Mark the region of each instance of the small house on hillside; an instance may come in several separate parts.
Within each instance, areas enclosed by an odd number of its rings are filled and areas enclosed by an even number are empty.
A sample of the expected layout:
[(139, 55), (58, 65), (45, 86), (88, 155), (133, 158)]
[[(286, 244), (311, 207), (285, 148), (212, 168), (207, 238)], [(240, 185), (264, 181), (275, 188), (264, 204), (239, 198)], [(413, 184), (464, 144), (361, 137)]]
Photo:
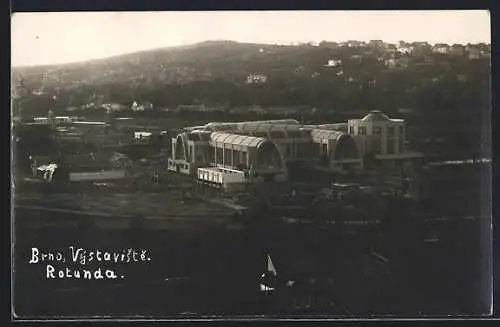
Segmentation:
[(115, 103), (106, 103), (108, 104), (103, 104), (102, 107), (105, 108), (107, 113), (117, 112), (122, 111), (126, 111), (130, 109), (126, 106), (121, 104)]
[(262, 74), (249, 74), (247, 77), (246, 83), (248, 84), (261, 83), (265, 83), (267, 80), (267, 76), (266, 76)]
[(141, 102), (134, 101), (131, 106), (131, 110), (135, 112), (139, 111), (143, 111), (152, 110), (153, 108), (153, 104), (150, 102), (149, 101)]
[(352, 41), (352, 40), (344, 43), (345, 46), (350, 47), (366, 47), (367, 45), (367, 43), (363, 41)]
[(338, 66), (342, 64), (342, 61), (337, 59), (331, 59), (333, 60), (328, 60), (328, 63), (325, 65), (323, 66), (330, 67), (334, 67)]
[(440, 53), (444, 54), (448, 53), (448, 52), (450, 48), (448, 44), (440, 43), (436, 44), (435, 44), (432, 49), (434, 53)]
[(449, 54), (457, 56), (461, 56), (464, 55), (465, 51), (465, 46), (464, 46), (460, 44), (455, 44), (451, 46), (448, 52)]
[(385, 45), (385, 43), (381, 40), (370, 40), (368, 44), (369, 44), (369, 46), (376, 49), (380, 49), (384, 47)]

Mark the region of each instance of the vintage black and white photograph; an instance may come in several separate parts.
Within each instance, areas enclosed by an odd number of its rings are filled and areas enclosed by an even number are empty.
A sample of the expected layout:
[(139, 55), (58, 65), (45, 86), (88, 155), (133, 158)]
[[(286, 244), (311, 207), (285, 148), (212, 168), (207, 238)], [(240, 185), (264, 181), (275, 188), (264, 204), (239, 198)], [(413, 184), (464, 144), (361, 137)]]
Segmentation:
[(236, 11), (44, 12), (14, 13), (11, 18), (12, 270), (12, 320), (152, 319), (157, 320), (214, 319), (372, 319), (479, 316), (492, 315), (491, 39), (490, 15), (487, 10), (397, 11)]

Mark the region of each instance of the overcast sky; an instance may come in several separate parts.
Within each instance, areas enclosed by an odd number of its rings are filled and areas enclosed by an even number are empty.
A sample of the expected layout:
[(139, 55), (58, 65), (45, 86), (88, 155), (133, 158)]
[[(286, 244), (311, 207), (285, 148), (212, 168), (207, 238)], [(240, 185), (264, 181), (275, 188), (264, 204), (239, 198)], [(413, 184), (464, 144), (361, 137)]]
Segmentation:
[(232, 40), (242, 42), (269, 43), (286, 43), (308, 41), (335, 41), (380, 39), (387, 42), (408, 41), (420, 41), (454, 43), (472, 43), (483, 42), (490, 43), (490, 17), (488, 11), (349, 11), (265, 11), (215, 12), (123, 12), (63, 13), (17, 13), (12, 18), (12, 66), (19, 66), (53, 64), (89, 60), (154, 48), (187, 44), (208, 40)]

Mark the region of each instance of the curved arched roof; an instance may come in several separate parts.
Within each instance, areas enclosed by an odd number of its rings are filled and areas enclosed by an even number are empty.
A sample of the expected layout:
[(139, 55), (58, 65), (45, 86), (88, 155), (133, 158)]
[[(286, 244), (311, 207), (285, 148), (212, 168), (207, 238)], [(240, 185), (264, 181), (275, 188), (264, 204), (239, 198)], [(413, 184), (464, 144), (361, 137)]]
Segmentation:
[(331, 130), (337, 130), (337, 131), (341, 130), (346, 129), (348, 124), (346, 123), (334, 123), (330, 124), (325, 124), (317, 125), (314, 127), (318, 129)]
[[(177, 145), (175, 149), (175, 153), (176, 157), (181, 157), (181, 156), (186, 160), (188, 160), (189, 152), (187, 148), (187, 146), (188, 146), (186, 142), (188, 139), (188, 134), (186, 133), (181, 133), (176, 136), (177, 141)], [(182, 153), (181, 151), (182, 148)]]
[(346, 135), (346, 133), (340, 131), (330, 130), (318, 129), (314, 129), (311, 131), (311, 135), (313, 139), (313, 141), (318, 142), (319, 142), (324, 139), (333, 140), (337, 140)]
[(211, 141), (219, 143), (244, 146), (252, 148), (256, 148), (258, 147), (267, 141), (265, 138), (242, 135), (226, 133), (222, 132), (212, 132), (211, 135)]
[(241, 123), (237, 125), (237, 129), (241, 131), (279, 131), (300, 130), (301, 126), (299, 125), (276, 124), (269, 123), (265, 122), (267, 123)]
[(204, 125), (200, 126), (193, 126), (185, 127), (182, 129), (189, 132), (190, 131), (199, 130), (203, 130), (207, 127)]
[(248, 125), (261, 124), (284, 125), (300, 125), (300, 124), (297, 120), (291, 119), (283, 119), (279, 120), (273, 120), (253, 121), (249, 121), (233, 123), (229, 122), (211, 122), (206, 124), (205, 127), (210, 128), (216, 128), (220, 127), (225, 128), (235, 128), (240, 125)]
[(280, 125), (268, 123), (267, 122), (263, 123), (250, 123), (246, 122), (244, 123), (240, 123), (237, 125), (237, 129), (241, 131), (264, 131), (277, 130), (282, 131), (286, 129), (286, 128), (291, 125), (284, 125), (280, 124)]
[(295, 139), (306, 138), (311, 137), (307, 129), (303, 129), (301, 125), (272, 124), (268, 123), (251, 124), (247, 123), (242, 123), (237, 126), (237, 131), (233, 131), (236, 133), (250, 134), (250, 135), (259, 137), (263, 136), (268, 137), (272, 139)]
[(250, 121), (242, 122), (239, 124), (267, 124), (286, 125), (300, 125), (300, 124), (297, 120), (293, 119), (280, 119), (276, 120), (272, 120), (256, 121)]
[(357, 146), (353, 138), (346, 134), (338, 138), (331, 154), (331, 158), (335, 160), (350, 159), (360, 159), (360, 154)]
[(374, 111), (372, 111), (363, 118), (360, 120), (365, 122), (372, 121), (376, 122), (377, 121), (391, 121), (391, 120), (387, 115), (380, 111), (376, 110)]
[(236, 129), (237, 127), (237, 123), (232, 123), (214, 122), (210, 122), (212, 123), (207, 123), (204, 127), (209, 130), (214, 131), (231, 131)]
[(211, 138), (211, 133), (207, 131), (201, 130), (194, 130), (187, 133), (186, 132), (188, 140), (197, 141), (209, 141)]

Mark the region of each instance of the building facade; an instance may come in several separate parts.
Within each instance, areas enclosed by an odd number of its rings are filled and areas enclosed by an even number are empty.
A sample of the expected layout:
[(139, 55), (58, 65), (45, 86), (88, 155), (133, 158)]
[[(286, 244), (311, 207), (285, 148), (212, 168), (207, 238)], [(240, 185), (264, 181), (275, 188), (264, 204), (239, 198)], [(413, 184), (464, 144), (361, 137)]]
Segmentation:
[(181, 133), (172, 139), (172, 157), (168, 159), (168, 169), (174, 171), (189, 175), (197, 175), (199, 168), (212, 167), (240, 172), (248, 182), (268, 181), (282, 181), (286, 180), (287, 173), (284, 161), (276, 144), (267, 138), (221, 132), (214, 132), (195, 130)]
[(385, 114), (379, 111), (372, 111), (361, 119), (352, 119), (348, 121), (348, 134), (352, 136), (355, 140), (361, 155), (365, 158), (370, 155), (376, 162), (387, 164), (391, 164), (420, 157), (423, 155), (405, 149), (405, 144), (406, 130), (405, 121), (401, 119), (391, 119)]
[(339, 173), (348, 172), (360, 172), (371, 165), (365, 165), (370, 157), (372, 162), (391, 166), (403, 162), (420, 158), (421, 154), (409, 151), (405, 147), (406, 126), (403, 119), (392, 119), (380, 111), (372, 111), (361, 119), (352, 119), (345, 123), (337, 124), (301, 125), (298, 121), (290, 119), (230, 123), (214, 122), (201, 126), (189, 127), (172, 139), (172, 155), (168, 160), (168, 170), (194, 176), (205, 181), (225, 184), (224, 180), (244, 183), (271, 181), (285, 181), (288, 176), (287, 165), (294, 162), (301, 162), (313, 168)]

